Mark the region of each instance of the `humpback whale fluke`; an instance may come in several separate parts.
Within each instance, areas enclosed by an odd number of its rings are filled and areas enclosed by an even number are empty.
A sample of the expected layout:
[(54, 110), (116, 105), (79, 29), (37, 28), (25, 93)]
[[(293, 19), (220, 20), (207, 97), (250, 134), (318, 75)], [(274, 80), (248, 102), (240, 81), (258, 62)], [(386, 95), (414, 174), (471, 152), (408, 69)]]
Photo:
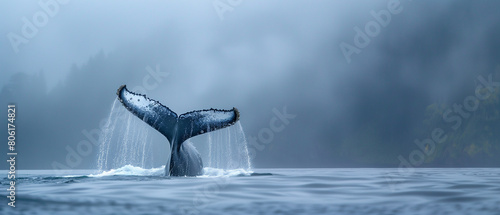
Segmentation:
[(192, 145), (183, 142), (190, 138), (205, 133), (233, 125), (239, 120), (239, 111), (235, 108), (228, 110), (209, 109), (203, 110), (193, 111), (178, 115), (160, 102), (149, 98), (144, 95), (131, 92), (123, 85), (117, 90), (118, 99), (129, 111), (165, 136), (170, 143), (171, 153), (170, 165), (166, 164), (166, 171), (172, 176), (195, 176), (201, 174), (203, 167), (200, 155)]

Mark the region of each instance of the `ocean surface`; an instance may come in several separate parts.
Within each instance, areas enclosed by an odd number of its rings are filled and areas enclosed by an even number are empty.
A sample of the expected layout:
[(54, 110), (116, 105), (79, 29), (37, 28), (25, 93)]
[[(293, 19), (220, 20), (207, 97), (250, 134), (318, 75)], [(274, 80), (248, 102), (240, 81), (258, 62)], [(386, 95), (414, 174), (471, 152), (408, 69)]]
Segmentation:
[(456, 214), (500, 214), (500, 168), (476, 168), (416, 169), (410, 174), (400, 173), (397, 168), (391, 169), (340, 168), (324, 169), (255, 169), (251, 171), (205, 168), (205, 174), (197, 177), (163, 177), (163, 168), (144, 169), (128, 165), (120, 168), (103, 172), (92, 170), (78, 170), (59, 172), (49, 170), (17, 171), (16, 208), (7, 206), (7, 171), (0, 171), (3, 194), (0, 209), (0, 214), (49, 214), (54, 215), (65, 214), (270, 214)]

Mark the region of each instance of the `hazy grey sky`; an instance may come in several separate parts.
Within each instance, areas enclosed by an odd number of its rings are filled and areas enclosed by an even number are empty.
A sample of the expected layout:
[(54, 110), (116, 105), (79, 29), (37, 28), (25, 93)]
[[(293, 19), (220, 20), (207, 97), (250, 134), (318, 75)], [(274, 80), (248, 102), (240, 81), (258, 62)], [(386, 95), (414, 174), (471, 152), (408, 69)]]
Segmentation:
[[(82, 138), (81, 129), (95, 127), (100, 119), (106, 116), (119, 84), (139, 85), (148, 73), (147, 66), (170, 74), (160, 80), (159, 87), (148, 92), (148, 96), (159, 100), (179, 113), (197, 109), (238, 107), (242, 113), (242, 122), (248, 136), (256, 136), (261, 129), (267, 126), (273, 115), (273, 108), (281, 109), (285, 106), (298, 117), (281, 133), (277, 134), (272, 144), (259, 154), (255, 161), (259, 166), (334, 166), (339, 164), (332, 153), (338, 153), (338, 144), (367, 124), (384, 126), (386, 138), (399, 138), (419, 125), (426, 106), (437, 101), (454, 101), (472, 88), (477, 75), (493, 73), (499, 62), (500, 15), (496, 11), (500, 5), (495, 1), (307, 1), (303, 0), (245, 1), (233, 6), (226, 1), (75, 1), (59, 4), (59, 8), (27, 43), (19, 45), (17, 54), (10, 41), (8, 34), (23, 35), (24, 17), (33, 22), (33, 17), (45, 9), (36, 1), (6, 1), (0, 11), (0, 35), (4, 35), (0, 41), (0, 85), (3, 90), (15, 73), (22, 72), (31, 76), (43, 71), (46, 80), (48, 97), (61, 104), (83, 102), (66, 94), (74, 91), (52, 92), (56, 90), (78, 88), (82, 91), (88, 90), (98, 95), (84, 101), (92, 109), (82, 109), (83, 113), (66, 106), (60, 110), (69, 115), (81, 115), (69, 124), (76, 132), (48, 145), (52, 148), (66, 144), (74, 145)], [(347, 60), (341, 49), (342, 42), (356, 47), (357, 29), (374, 31), (368, 42)], [(384, 27), (371, 13), (391, 10), (401, 11), (393, 14)], [(213, 2), (221, 2), (232, 10), (223, 13), (222, 20)], [(14, 100), (30, 100), (28, 96), (18, 92)], [(46, 125), (66, 123), (54, 118)], [(378, 23), (379, 28), (364, 28), (371, 23)], [(49, 101), (41, 101), (36, 105), (49, 106)], [(69, 73), (74, 64), (79, 72)], [(64, 159), (64, 148), (59, 159)]]
[[(38, 33), (28, 43), (19, 45), (19, 52), (15, 54), (8, 39), (1, 42), (3, 59), (7, 60), (6, 64), (28, 73), (44, 70), (48, 77), (49, 87), (54, 86), (58, 81), (62, 81), (72, 64), (81, 65), (101, 50), (108, 53), (123, 45), (136, 42), (145, 42), (153, 35), (173, 29), (190, 41), (190, 46), (183, 47), (184, 51), (196, 55), (217, 43), (232, 43), (245, 37), (251, 40), (237, 46), (232, 46), (226, 50), (227, 54), (255, 54), (248, 51), (256, 51), (259, 47), (247, 47), (251, 41), (257, 41), (268, 47), (261, 47), (268, 49), (266, 53), (280, 55), (272, 61), (284, 60), (301, 54), (289, 47), (299, 38), (308, 43), (326, 36), (325, 32), (333, 31), (347, 21), (343, 17), (361, 12), (363, 8), (367, 11), (385, 2), (373, 3), (366, 1), (360, 5), (319, 1), (315, 3), (308, 3), (304, 1), (278, 1), (260, 2), (244, 1), (235, 7), (221, 1), (234, 10), (218, 12), (213, 3), (218, 1), (190, 1), (150, 1), (146, 2), (94, 1), (70, 1), (66, 4), (59, 4), (57, 10), (50, 6), (51, 10), (56, 11), (54, 17), (49, 16), (48, 23), (38, 28)], [(38, 12), (45, 10), (38, 1), (28, 1), (18, 2), (8, 1), (2, 8), (1, 34), (6, 35), (11, 32), (22, 36), (23, 18), (27, 18), (31, 23)], [(169, 42), (170, 38), (166, 35), (165, 42)], [(284, 36), (290, 39), (282, 40)], [(355, 7), (360, 11), (353, 11)]]

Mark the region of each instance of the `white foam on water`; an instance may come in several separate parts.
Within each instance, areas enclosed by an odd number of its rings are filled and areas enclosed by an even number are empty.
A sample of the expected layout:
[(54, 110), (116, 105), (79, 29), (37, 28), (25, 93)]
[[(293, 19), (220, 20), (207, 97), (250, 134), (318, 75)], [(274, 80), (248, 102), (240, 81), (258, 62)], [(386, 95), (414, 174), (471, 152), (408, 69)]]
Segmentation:
[[(165, 176), (165, 166), (155, 168), (151, 168), (147, 169), (131, 165), (126, 165), (116, 169), (112, 169), (107, 171), (103, 171), (96, 174), (82, 175), (74, 175), (62, 176), (68, 178), (85, 176), (90, 177), (98, 177), (121, 176)], [(239, 176), (250, 176), (254, 171), (242, 169), (234, 169), (228, 170), (208, 167), (204, 167), (202, 175), (195, 177), (202, 178), (230, 177)]]
[(95, 177), (114, 176), (160, 176), (164, 175), (165, 167), (165, 166), (160, 167), (156, 168), (146, 169), (143, 168), (130, 165), (126, 165), (124, 166), (116, 169), (112, 169), (108, 171), (104, 171), (100, 173), (96, 174), (91, 174), (87, 176), (90, 177)]
[(250, 176), (253, 172), (254, 171), (243, 169), (232, 169), (228, 170), (215, 168), (207, 167), (206, 166), (203, 170), (203, 174), (196, 177), (202, 178), (221, 177), (241, 176)]

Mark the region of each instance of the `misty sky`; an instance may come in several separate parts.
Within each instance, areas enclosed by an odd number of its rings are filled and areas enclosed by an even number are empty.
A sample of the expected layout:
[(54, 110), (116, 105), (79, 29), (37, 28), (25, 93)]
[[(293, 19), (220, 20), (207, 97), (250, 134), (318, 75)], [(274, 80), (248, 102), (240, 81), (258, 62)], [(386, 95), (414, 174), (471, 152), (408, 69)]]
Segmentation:
[[(497, 11), (500, 5), (498, 1), (417, 1), (401, 0), (398, 4), (391, 1), (307, 1), (303, 0), (245, 1), (233, 6), (225, 1), (74, 1), (58, 5), (57, 9), (27, 42), (12, 46), (12, 34), (23, 36), (24, 18), (33, 23), (33, 16), (45, 10), (37, 1), (5, 1), (0, 9), (0, 70), (1, 105), (14, 101), (19, 107), (19, 166), (26, 168), (50, 168), (53, 161), (64, 162), (67, 145), (74, 147), (83, 138), (82, 129), (98, 128), (100, 120), (107, 116), (119, 85), (141, 86), (146, 76), (158, 86), (146, 91), (148, 96), (160, 101), (178, 113), (207, 108), (229, 109), (236, 106), (241, 112), (241, 122), (248, 138), (257, 137), (261, 129), (268, 128), (275, 109), (297, 115), (253, 159), (255, 167), (313, 167), (370, 166), (342, 150), (342, 143), (359, 137), (361, 142), (368, 127), (380, 127), (379, 134), (388, 141), (401, 142), (396, 146), (380, 146), (377, 150), (392, 152), (390, 157), (396, 164), (398, 154), (413, 150), (413, 131), (421, 126), (426, 106), (436, 102), (461, 102), (466, 95), (473, 94), (477, 76), (493, 73), (500, 66), (500, 16)], [(365, 32), (367, 24), (377, 21), (371, 13), (390, 10), (400, 11), (392, 14), (385, 26), (378, 24), (378, 31), (370, 36), (364, 47), (356, 47), (356, 27)], [(93, 168), (95, 156), (88, 156), (78, 168)], [(346, 58), (341, 48), (343, 42), (357, 48)], [(149, 67), (161, 76), (154, 78)], [(222, 2), (216, 10), (213, 2)], [(0, 153), (6, 153), (6, 147), (1, 146)], [(162, 137), (154, 137), (158, 142), (165, 141)], [(221, 7), (229, 10), (221, 13)]]

